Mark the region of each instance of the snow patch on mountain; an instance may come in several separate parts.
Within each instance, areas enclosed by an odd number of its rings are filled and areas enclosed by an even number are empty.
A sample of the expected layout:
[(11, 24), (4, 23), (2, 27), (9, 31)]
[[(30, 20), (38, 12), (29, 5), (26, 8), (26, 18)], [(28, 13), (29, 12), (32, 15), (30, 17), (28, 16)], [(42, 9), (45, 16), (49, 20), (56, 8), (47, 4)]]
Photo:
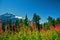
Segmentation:
[(22, 18), (23, 17), (15, 16), (15, 18), (22, 19)]

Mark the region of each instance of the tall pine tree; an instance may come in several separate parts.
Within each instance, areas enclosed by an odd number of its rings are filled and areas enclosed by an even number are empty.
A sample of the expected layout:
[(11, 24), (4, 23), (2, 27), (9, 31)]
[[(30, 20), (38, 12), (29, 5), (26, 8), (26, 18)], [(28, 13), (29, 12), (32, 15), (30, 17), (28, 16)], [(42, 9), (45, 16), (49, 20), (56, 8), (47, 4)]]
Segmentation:
[(27, 13), (24, 20), (24, 24), (27, 26), (28, 26), (28, 22)]
[(40, 28), (40, 23), (39, 25), (40, 21), (39, 20), (41, 19), (40, 16), (35, 13), (34, 12), (33, 19), (33, 23), (35, 23), (37, 28), (38, 28), (39, 31)]

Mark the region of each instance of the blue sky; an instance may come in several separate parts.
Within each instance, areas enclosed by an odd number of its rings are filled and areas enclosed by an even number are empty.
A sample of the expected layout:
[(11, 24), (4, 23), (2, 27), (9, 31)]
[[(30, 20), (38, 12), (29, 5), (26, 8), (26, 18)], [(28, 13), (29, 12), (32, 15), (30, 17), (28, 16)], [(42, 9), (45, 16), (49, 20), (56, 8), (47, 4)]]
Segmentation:
[(46, 22), (47, 21), (47, 17), (50, 16), (54, 18), (60, 17), (60, 1), (58, 0), (0, 0), (0, 15), (5, 13), (8, 12), (16, 15), (19, 16), (25, 17), (26, 13), (27, 15), (30, 20), (32, 19), (34, 13), (36, 12), (41, 18), (41, 23)]

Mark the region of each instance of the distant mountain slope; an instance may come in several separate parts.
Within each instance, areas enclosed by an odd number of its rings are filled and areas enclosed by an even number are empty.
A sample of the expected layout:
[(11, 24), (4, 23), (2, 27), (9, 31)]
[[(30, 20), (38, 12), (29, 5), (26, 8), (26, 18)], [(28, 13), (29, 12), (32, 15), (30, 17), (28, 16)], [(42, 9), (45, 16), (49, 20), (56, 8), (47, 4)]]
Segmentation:
[(15, 21), (20, 19), (21, 18), (23, 17), (16, 16), (10, 13), (6, 13), (2, 15), (0, 15), (0, 19), (4, 22), (10, 21), (11, 20), (12, 22), (16, 22)]

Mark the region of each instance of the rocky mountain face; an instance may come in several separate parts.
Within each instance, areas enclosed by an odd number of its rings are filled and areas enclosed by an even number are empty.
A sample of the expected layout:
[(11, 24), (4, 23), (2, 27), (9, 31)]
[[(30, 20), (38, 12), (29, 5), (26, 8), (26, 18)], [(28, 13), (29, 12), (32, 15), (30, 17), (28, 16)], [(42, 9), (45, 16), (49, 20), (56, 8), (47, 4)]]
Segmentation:
[(7, 21), (16, 22), (14, 21), (19, 20), (19, 18), (16, 18), (16, 16), (10, 13), (6, 13), (2, 15), (0, 15), (0, 20), (2, 20), (4, 22), (9, 22)]

